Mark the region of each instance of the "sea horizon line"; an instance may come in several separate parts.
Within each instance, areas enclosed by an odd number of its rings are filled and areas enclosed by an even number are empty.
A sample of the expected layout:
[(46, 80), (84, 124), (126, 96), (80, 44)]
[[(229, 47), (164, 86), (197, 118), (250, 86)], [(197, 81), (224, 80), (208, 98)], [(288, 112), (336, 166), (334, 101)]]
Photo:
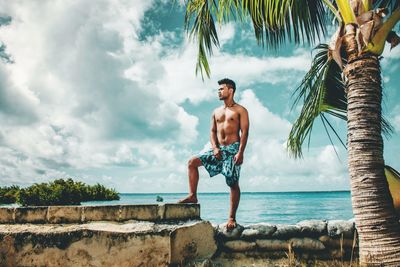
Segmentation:
[[(252, 194), (269, 193), (273, 193), (271, 194), (278, 193), (328, 193), (333, 193), (346, 192), (350, 192), (350, 190), (322, 190), (320, 191), (242, 191), (241, 194)], [(187, 194), (187, 192), (150, 192), (146, 193), (140, 192), (142, 193), (130, 192), (119, 192), (119, 194), (133, 194), (137, 195), (156, 194)], [(229, 192), (199, 192), (201, 193), (196, 193), (199, 194), (229, 194)]]

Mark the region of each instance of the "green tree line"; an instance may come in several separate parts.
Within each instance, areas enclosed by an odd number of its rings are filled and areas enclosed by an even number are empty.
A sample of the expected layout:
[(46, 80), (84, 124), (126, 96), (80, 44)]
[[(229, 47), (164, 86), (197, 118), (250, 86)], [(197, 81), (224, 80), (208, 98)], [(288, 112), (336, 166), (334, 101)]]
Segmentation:
[(94, 185), (88, 185), (82, 182), (76, 182), (69, 178), (67, 179), (57, 179), (51, 182), (45, 183), (36, 183), (26, 188), (21, 188), (17, 186), (0, 187), (0, 204), (6, 204), (17, 203), (24, 206), (66, 205), (78, 205), (82, 202), (87, 201), (119, 200), (119, 196), (115, 189), (110, 189), (98, 183)]

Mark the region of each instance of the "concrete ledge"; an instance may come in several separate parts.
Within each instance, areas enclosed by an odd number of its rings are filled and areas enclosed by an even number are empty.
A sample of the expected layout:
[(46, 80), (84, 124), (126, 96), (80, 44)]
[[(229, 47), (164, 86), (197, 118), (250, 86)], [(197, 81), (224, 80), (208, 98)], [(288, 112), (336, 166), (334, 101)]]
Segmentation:
[(200, 219), (200, 204), (143, 204), (141, 205), (119, 205), (97, 206), (54, 206), (32, 207), (0, 208), (0, 224), (27, 223), (43, 224), (46, 223), (50, 224), (67, 223), (82, 223), (92, 221), (113, 221), (118, 222), (131, 220), (148, 221), (170, 221), (193, 220)]
[(48, 207), (47, 216), (47, 222), (52, 224), (65, 223), (73, 223), (80, 222), (82, 217), (82, 208), (75, 206), (50, 206)]
[(47, 221), (47, 213), (48, 207), (23, 207), (19, 208), (15, 208), (15, 222), (18, 223), (46, 223)]
[[(164, 204), (164, 208), (165, 208), (164, 214), (162, 218), (164, 220), (178, 220), (195, 219), (199, 219), (200, 217), (200, 205), (196, 204)], [(158, 207), (161, 208), (161, 206)]]
[(15, 210), (14, 208), (1, 208), (0, 211), (0, 223), (12, 223), (14, 222), (14, 218)]
[(158, 221), (157, 220), (159, 219), (158, 212), (159, 205), (154, 204), (149, 204), (145, 205), (123, 205), (119, 206), (121, 207), (120, 221), (133, 220)]
[(88, 206), (82, 207), (83, 212), (82, 215), (82, 222), (97, 221), (119, 221), (120, 215), (120, 208), (119, 204), (114, 206)]
[(84, 224), (56, 225), (36, 225), (32, 224), (18, 225), (0, 225), (0, 266), (7, 266), (134, 266), (175, 266), (187, 263), (199, 258), (210, 258), (216, 251), (213, 228), (209, 222), (201, 221), (190, 221), (185, 223), (169, 224), (146, 222), (112, 223), (108, 222), (96, 222)]

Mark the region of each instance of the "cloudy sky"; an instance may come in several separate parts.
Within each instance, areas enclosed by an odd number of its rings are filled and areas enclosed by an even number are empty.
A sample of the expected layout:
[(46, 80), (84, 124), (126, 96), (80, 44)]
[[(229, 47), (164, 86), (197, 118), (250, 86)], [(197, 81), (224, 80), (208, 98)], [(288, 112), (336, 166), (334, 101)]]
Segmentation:
[[(277, 52), (258, 48), (249, 26), (229, 24), (219, 28), (222, 49), (215, 51), (211, 63), (212, 77), (204, 81), (195, 74), (196, 49), (183, 32), (183, 7), (171, 1), (107, 0), (92, 1), (78, 0), (68, 1), (56, 0), (18, 1), (0, 0), (0, 186), (15, 184), (24, 186), (57, 178), (69, 177), (92, 184), (98, 182), (115, 188), (120, 192), (187, 192), (186, 160), (209, 146), (209, 130), (211, 111), (220, 104), (217, 97), (218, 80), (227, 76), (237, 82), (236, 100), (248, 109), (251, 123), (250, 135), (241, 176), (242, 191), (348, 190), (349, 186), (347, 169), (346, 151), (335, 142), (341, 160), (336, 155), (320, 123), (315, 126), (310, 147), (304, 151), (304, 160), (295, 160), (286, 155), (285, 142), (292, 124), (300, 109), (291, 110), (291, 95), (309, 66), (311, 59), (310, 48), (290, 45)], [(385, 139), (385, 162), (400, 170), (399, 152), (400, 146), (400, 75), (400, 48), (385, 51), (382, 65), (384, 76), (384, 113), (396, 129), (391, 139)], [(200, 192), (228, 192), (222, 175), (210, 179), (205, 171), (201, 169)], [(346, 135), (344, 122), (332, 120), (344, 139)]]

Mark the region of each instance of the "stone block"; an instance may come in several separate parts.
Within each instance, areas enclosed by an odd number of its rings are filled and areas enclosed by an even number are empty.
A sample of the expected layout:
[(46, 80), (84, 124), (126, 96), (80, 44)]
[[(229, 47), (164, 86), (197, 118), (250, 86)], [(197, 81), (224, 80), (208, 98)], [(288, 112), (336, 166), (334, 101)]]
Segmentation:
[(266, 238), (267, 238), (271, 237), (274, 232), (276, 231), (277, 227), (274, 225), (266, 223), (258, 223), (260, 224), (247, 225), (241, 235), (241, 238), (246, 239)]
[(234, 240), (232, 241), (228, 241), (223, 244), (224, 247), (227, 248), (232, 251), (238, 252), (242, 252), (254, 250), (256, 247), (256, 242), (251, 242), (240, 240)]
[(276, 251), (281, 251), (279, 250), (287, 251), (289, 246), (289, 242), (286, 240), (277, 240), (260, 239), (256, 240), (256, 246), (263, 250)]
[(163, 220), (183, 220), (196, 219), (200, 219), (200, 205), (198, 204), (162, 204), (164, 205), (159, 205), (159, 210), (160, 210), (159, 214)]
[(6, 224), (10, 223), (14, 223), (14, 216), (15, 208), (0, 208), (0, 223), (4, 223)]
[(47, 222), (50, 223), (79, 223), (81, 222), (82, 214), (83, 207), (79, 206), (49, 206), (48, 209), (47, 218)]
[(297, 223), (297, 224), (301, 229), (301, 233), (306, 236), (313, 236), (311, 237), (326, 235), (327, 233), (327, 223), (326, 221), (316, 220), (307, 220)]
[(116, 205), (112, 206), (85, 206), (83, 207), (82, 218), (82, 222), (93, 221), (118, 221), (120, 217), (120, 207), (119, 205)]
[(328, 235), (331, 237), (341, 237), (343, 234), (343, 237), (348, 238), (352, 238), (354, 237), (355, 229), (355, 223), (351, 221), (337, 220), (332, 220), (328, 222), (327, 227)]
[(297, 249), (315, 251), (320, 251), (325, 249), (325, 247), (321, 241), (305, 237), (307, 238), (293, 238), (289, 240), (289, 242), (291, 245), (293, 249)]
[(272, 234), (272, 238), (281, 239), (285, 239), (299, 236), (301, 229), (299, 226), (295, 225), (277, 224), (276, 227), (276, 231)]
[(15, 209), (15, 222), (18, 223), (46, 223), (47, 219), (47, 215), (48, 207), (19, 207)]
[(209, 222), (205, 221), (201, 221), (178, 227), (170, 233), (170, 264), (180, 264), (191, 261), (197, 258), (211, 258), (217, 250), (217, 246), (214, 237), (214, 230), (212, 226)]
[[(339, 247), (349, 248), (353, 247), (353, 241), (352, 239), (344, 238), (343, 239), (339, 238), (332, 238), (326, 235), (319, 237), (319, 239), (326, 247), (341, 248)], [(355, 247), (357, 247), (357, 243), (356, 241)]]
[(237, 224), (236, 228), (233, 229), (228, 231), (228, 230), (225, 223), (218, 225), (217, 233), (217, 237), (224, 240), (230, 240), (239, 239), (244, 229), (243, 225)]
[(123, 221), (130, 220), (134, 220), (153, 221), (157, 221), (158, 219), (158, 205), (154, 204), (145, 204), (141, 205), (122, 205), (120, 206), (121, 210), (121, 215), (119, 220)]

